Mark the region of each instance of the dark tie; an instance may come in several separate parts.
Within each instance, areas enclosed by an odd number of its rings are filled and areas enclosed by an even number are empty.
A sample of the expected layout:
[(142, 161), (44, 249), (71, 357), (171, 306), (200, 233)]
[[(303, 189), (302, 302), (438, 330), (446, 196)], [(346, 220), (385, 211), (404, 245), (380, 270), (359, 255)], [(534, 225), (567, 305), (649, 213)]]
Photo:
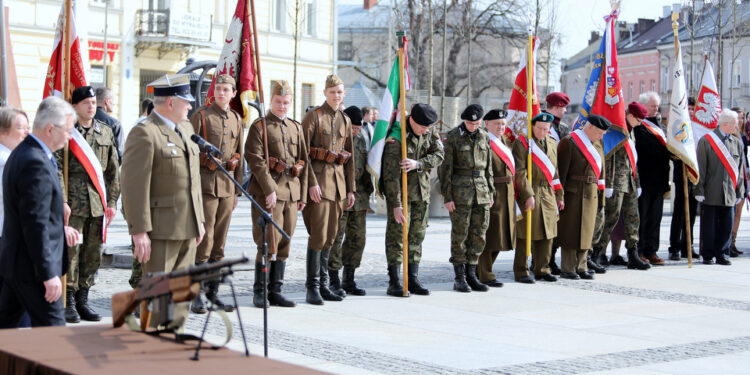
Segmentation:
[(50, 158), (50, 159), (55, 169), (55, 171), (58, 171), (58, 165), (54, 157)]

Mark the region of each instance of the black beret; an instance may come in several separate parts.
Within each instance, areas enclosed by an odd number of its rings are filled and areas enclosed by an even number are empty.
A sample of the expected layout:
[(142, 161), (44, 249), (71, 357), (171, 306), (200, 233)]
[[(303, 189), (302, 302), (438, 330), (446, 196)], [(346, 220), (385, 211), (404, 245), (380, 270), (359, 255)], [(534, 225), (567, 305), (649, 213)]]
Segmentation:
[(482, 118), (484, 112), (482, 106), (477, 104), (468, 105), (461, 115), (461, 119), (463, 120), (476, 121)]
[(505, 119), (507, 116), (507, 111), (500, 109), (493, 109), (489, 111), (488, 111), (486, 115), (484, 116), (483, 120), (487, 121), (499, 119)]
[(554, 120), (554, 116), (551, 114), (546, 112), (542, 112), (532, 118), (532, 124), (534, 124), (539, 121), (552, 123)]
[(75, 89), (72, 94), (71, 103), (76, 104), (87, 98), (95, 97), (94, 89), (90, 86), (82, 86)]
[(430, 126), (438, 120), (438, 116), (436, 112), (430, 105), (422, 103), (417, 103), (412, 107), (411, 112), (411, 118), (418, 124), (424, 126)]
[(588, 118), (588, 123), (600, 129), (604, 130), (608, 130), (611, 125), (612, 125), (610, 121), (604, 117), (599, 115), (589, 115)]
[(352, 124), (356, 126), (360, 126), (362, 125), (362, 121), (363, 115), (361, 110), (356, 106), (350, 106), (344, 110), (344, 113), (349, 117), (352, 122)]

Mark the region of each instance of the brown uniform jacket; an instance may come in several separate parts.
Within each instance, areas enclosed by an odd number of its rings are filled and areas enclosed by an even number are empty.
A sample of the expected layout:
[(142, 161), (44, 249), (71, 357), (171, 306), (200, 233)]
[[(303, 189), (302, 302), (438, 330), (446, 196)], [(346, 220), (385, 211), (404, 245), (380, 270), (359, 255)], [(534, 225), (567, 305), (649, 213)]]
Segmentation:
[[(313, 147), (322, 148), (339, 153), (345, 150), (353, 154), (353, 144), (350, 119), (341, 111), (332, 109), (326, 101), (322, 106), (314, 108), (307, 112), (302, 122), (302, 126), (309, 150)], [(348, 192), (355, 192), (355, 178), (354, 163), (351, 159), (343, 165), (310, 159), (310, 170), (308, 174), (308, 187), (319, 186), (324, 199), (331, 200), (344, 200)]]
[(269, 157), (273, 157), (283, 161), (290, 167), (296, 164), (299, 160), (305, 161), (305, 167), (299, 177), (294, 177), (288, 169), (279, 174), (274, 171), (269, 171), (265, 156), (263, 142), (262, 123), (259, 118), (251, 125), (245, 145), (245, 159), (252, 172), (252, 176), (249, 183), (249, 193), (257, 197), (264, 197), (276, 191), (278, 200), (287, 201), (301, 201), (306, 202), (309, 165), (308, 151), (301, 125), (297, 122), (288, 118), (282, 120), (269, 111), (266, 117), (266, 126)]
[[(242, 156), (242, 148), (243, 132), (241, 116), (233, 110), (226, 111), (222, 109), (214, 102), (209, 106), (200, 108), (192, 115), (190, 119), (194, 132), (222, 151), (221, 161), (225, 163), (231, 159), (235, 153), (240, 155), (240, 160), (232, 174), (235, 179), (241, 183), (243, 175)], [(212, 171), (204, 166), (200, 166), (202, 193), (211, 196), (225, 198), (234, 195), (241, 195), (240, 190), (218, 169)]]
[[(492, 158), (493, 176), (495, 191), (493, 198), (495, 203), (490, 209), (490, 222), (486, 236), (486, 243), (485, 250), (497, 251), (500, 250), (510, 250), (515, 248), (515, 241), (516, 237), (515, 228), (516, 218), (515, 191), (511, 171), (496, 153), (492, 150)], [(503, 143), (510, 148), (510, 141), (506, 138), (502, 137)], [(509, 182), (499, 182), (509, 178)]]
[(190, 140), (193, 130), (191, 125), (187, 122), (176, 124), (181, 136), (171, 129), (155, 111), (131, 130), (127, 138), (123, 160), (121, 176), (123, 210), (127, 218), (129, 234), (148, 232), (151, 239), (172, 240), (182, 240), (199, 237), (199, 227), (204, 221), (198, 156), (199, 152), (198, 146)]
[[(522, 208), (529, 197), (535, 197), (535, 207), (531, 212), (532, 223), (531, 240), (554, 239), (557, 235), (557, 224), (558, 218), (557, 201), (563, 200), (563, 193), (562, 189), (555, 191), (549, 184), (545, 176), (536, 164), (532, 163), (532, 184), (529, 186), (527, 171), (527, 162), (528, 152), (521, 140), (517, 139), (513, 144), (512, 150), (516, 166), (515, 182), (518, 193), (517, 201)], [(546, 134), (545, 139), (546, 146), (542, 148), (541, 141), (534, 139), (538, 146), (543, 149), (556, 168), (554, 178), (558, 179), (557, 162), (557, 143), (552, 136)], [(527, 213), (524, 212), (523, 219), (517, 223), (517, 238), (526, 238), (526, 221)]]
[[(595, 173), (579, 148), (573, 141), (571, 137), (567, 136), (561, 140), (558, 152), (559, 175), (564, 192), (565, 200), (564, 210), (560, 214), (560, 220), (558, 226), (558, 241), (563, 248), (578, 249), (590, 249), (592, 245), (596, 215), (599, 208), (604, 206), (604, 192), (598, 189)], [(592, 143), (604, 162), (603, 143), (599, 141)], [(584, 182), (579, 180), (583, 178), (591, 178), (593, 182)], [(598, 179), (605, 180), (604, 170)]]

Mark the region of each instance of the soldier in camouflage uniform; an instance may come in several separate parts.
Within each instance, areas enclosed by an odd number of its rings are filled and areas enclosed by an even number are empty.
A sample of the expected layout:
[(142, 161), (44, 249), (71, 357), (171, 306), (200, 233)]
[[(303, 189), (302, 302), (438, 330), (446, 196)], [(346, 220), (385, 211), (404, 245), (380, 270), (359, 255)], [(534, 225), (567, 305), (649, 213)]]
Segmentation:
[[(630, 138), (627, 138), (626, 142), (616, 150), (609, 153), (605, 159), (605, 176), (606, 184), (605, 193), (606, 203), (604, 214), (600, 211), (597, 217), (597, 231), (594, 235), (594, 246), (592, 258), (597, 259), (606, 252), (606, 248), (610, 240), (610, 235), (621, 214), (623, 219), (627, 249), (637, 249), (639, 238), (639, 231), (640, 219), (638, 209), (638, 197), (641, 191), (640, 183), (635, 165), (632, 165), (626, 147), (631, 149), (634, 163), (637, 159), (636, 150)], [(638, 127), (647, 115), (647, 108), (638, 102), (632, 102), (628, 107), (626, 114), (626, 121), (631, 128)], [(629, 254), (628, 268), (645, 270), (650, 268), (650, 265), (644, 262), (636, 255)], [(613, 252), (613, 258), (618, 255)]]
[[(68, 224), (82, 234), (83, 243), (70, 248), (68, 254), (70, 265), (67, 275), (67, 282), (65, 318), (67, 323), (77, 323), (81, 319), (89, 321), (98, 321), (103, 318), (88, 306), (88, 292), (94, 281), (94, 275), (100, 267), (103, 247), (103, 228), (110, 223), (116, 213), (116, 203), (120, 193), (118, 155), (111, 127), (93, 118), (96, 111), (96, 102), (94, 90), (87, 85), (74, 90), (71, 101), (78, 116), (75, 127), (89, 145), (98, 159), (91, 162), (99, 162), (104, 177), (106, 208), (102, 204), (102, 199), (91, 178), (73, 152), (69, 152), (68, 165), (68, 180), (66, 185), (63, 176), (63, 167), (57, 170), (63, 192), (67, 190), (66, 211), (70, 212)], [(58, 165), (63, 166), (63, 149), (54, 153)]]
[(461, 118), (464, 122), (447, 133), (445, 141), (445, 159), (439, 170), (439, 176), (446, 209), (450, 212), (452, 226), (451, 235), (451, 255), (450, 262), (454, 265), (455, 279), (453, 289), (460, 292), (487, 291), (489, 287), (478, 280), (476, 271), (478, 260), (485, 246), (485, 237), (489, 222), (490, 208), (493, 204), (494, 187), (492, 154), (489, 137), (486, 130), (480, 128), (483, 111), (481, 106), (472, 103), (463, 111)]
[[(374, 190), (371, 175), (367, 172), (368, 145), (365, 134), (361, 133), (363, 113), (357, 106), (350, 106), (343, 111), (351, 119), (354, 151), (353, 158), (355, 165), (355, 179), (356, 189), (354, 206), (345, 209), (338, 223), (338, 233), (331, 248), (331, 252), (328, 264), (331, 290), (335, 292), (342, 289), (347, 293), (361, 296), (367, 294), (364, 289), (357, 287), (354, 277), (355, 269), (359, 268), (366, 241), (366, 217), (370, 196)], [(338, 272), (343, 267), (343, 283), (339, 280)]]
[[(550, 135), (558, 142), (570, 133), (570, 126), (561, 121), (563, 117), (567, 112), (567, 105), (569, 104), (570, 100), (567, 94), (560, 92), (554, 92), (549, 94), (546, 98), (547, 107), (545, 112), (552, 114), (554, 118), (550, 128)], [(561, 273), (560, 267), (556, 264), (556, 254), (557, 250), (560, 246), (558, 239), (556, 237), (553, 242), (549, 266), (552, 275), (560, 275)]]
[[(436, 129), (430, 126), (438, 120), (437, 112), (427, 104), (418, 103), (413, 106), (410, 115), (406, 118), (407, 130), (407, 159), (402, 159), (400, 136), (400, 128), (393, 126), (386, 140), (382, 160), (382, 189), (386, 199), (388, 216), (385, 241), (389, 280), (387, 295), (402, 297), (404, 292), (399, 279), (399, 269), (403, 260), (403, 247), (402, 226), (404, 222), (408, 222), (408, 292), (420, 295), (429, 295), (429, 290), (423, 287), (418, 278), (418, 269), (422, 251), (422, 246), (427, 226), (430, 197), (430, 183), (429, 178), (431, 170), (437, 167), (443, 162), (444, 154), (443, 146)], [(401, 175), (402, 170), (407, 172), (408, 217), (404, 216), (402, 202), (402, 188)]]

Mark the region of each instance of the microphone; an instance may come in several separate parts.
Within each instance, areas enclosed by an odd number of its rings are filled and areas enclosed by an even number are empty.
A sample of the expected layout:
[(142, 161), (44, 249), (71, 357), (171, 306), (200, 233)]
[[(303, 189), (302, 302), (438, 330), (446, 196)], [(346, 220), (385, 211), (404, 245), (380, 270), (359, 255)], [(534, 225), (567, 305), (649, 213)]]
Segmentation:
[(196, 134), (191, 135), (191, 140), (198, 145), (199, 149), (215, 157), (219, 158), (223, 155), (222, 151), (198, 135)]

